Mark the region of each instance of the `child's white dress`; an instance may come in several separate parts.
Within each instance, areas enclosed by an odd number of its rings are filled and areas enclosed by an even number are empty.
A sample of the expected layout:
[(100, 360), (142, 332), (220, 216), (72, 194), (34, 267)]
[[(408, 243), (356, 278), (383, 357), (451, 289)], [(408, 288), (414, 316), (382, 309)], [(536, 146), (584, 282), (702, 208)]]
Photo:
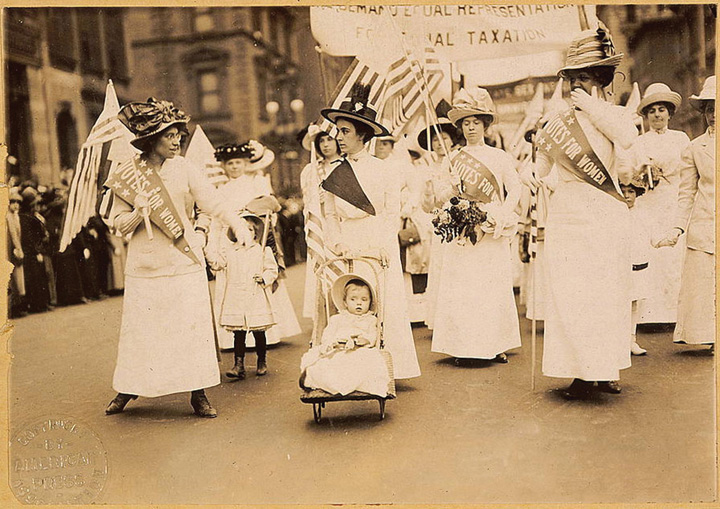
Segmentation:
[(645, 210), (634, 206), (630, 211), (632, 233), (631, 250), (631, 258), (633, 266), (632, 277), (632, 301), (639, 301), (650, 297), (655, 294), (656, 285), (657, 281), (653, 280), (652, 273), (649, 269), (649, 264), (652, 254), (652, 246), (651, 242), (652, 232), (652, 224)]
[(323, 334), (320, 345), (315, 345), (301, 358), (302, 385), (307, 388), (320, 389), (332, 394), (346, 395), (354, 391), (358, 391), (383, 397), (387, 396), (390, 379), (385, 359), (378, 348), (364, 346), (350, 350), (333, 350), (328, 353), (322, 353), (325, 347), (338, 340), (344, 341), (353, 336), (360, 336), (360, 342), (374, 342), (377, 336), (378, 326), (378, 318), (370, 313), (362, 315), (354, 315), (343, 309), (340, 313), (332, 316)]

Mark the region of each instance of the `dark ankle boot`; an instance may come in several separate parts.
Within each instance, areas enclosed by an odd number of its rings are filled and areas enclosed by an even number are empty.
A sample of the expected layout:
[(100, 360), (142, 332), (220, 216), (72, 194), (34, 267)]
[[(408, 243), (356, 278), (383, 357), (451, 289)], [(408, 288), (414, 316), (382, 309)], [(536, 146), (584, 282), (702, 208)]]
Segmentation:
[(235, 378), (241, 380), (245, 379), (245, 375), (244, 358), (235, 356), (235, 363), (233, 368), (226, 372), (226, 376), (230, 378)]
[(258, 361), (256, 375), (259, 376), (263, 376), (267, 374), (267, 364), (266, 359), (267, 358), (263, 357), (262, 358), (258, 358)]
[(105, 411), (106, 415), (110, 415), (120, 413), (122, 412), (129, 401), (137, 399), (139, 397), (136, 395), (122, 393), (118, 393), (114, 399), (109, 404)]
[(217, 417), (217, 412), (210, 404), (203, 389), (200, 390), (192, 391), (191, 396), (191, 404), (194, 410), (195, 415), (206, 418), (213, 418)]
[(565, 389), (561, 391), (561, 395), (566, 399), (572, 400), (579, 399), (586, 399), (590, 396), (594, 382), (590, 382), (575, 378), (570, 386)]
[(598, 381), (598, 391), (613, 394), (620, 394), (622, 390), (620, 385), (619, 385), (618, 381)]

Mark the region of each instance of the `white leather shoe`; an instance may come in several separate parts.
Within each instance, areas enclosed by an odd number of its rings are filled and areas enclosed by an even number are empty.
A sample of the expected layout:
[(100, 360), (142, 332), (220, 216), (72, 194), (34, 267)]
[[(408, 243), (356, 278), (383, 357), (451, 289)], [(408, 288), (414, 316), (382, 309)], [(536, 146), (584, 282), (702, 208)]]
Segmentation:
[(645, 355), (648, 351), (639, 346), (637, 342), (633, 342), (631, 347), (631, 351), (632, 355), (640, 356), (641, 355)]

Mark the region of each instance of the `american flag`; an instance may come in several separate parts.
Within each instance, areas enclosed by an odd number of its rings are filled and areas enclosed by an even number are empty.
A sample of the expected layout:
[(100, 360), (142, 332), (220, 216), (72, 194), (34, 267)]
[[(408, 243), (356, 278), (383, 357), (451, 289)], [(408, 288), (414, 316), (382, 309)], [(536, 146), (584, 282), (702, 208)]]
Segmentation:
[(224, 184), (229, 180), (220, 162), (216, 160), (214, 147), (204, 132), (199, 124), (195, 129), (192, 137), (188, 145), (184, 158), (197, 167), (204, 168), (207, 177), (216, 188)]
[[(348, 97), (354, 84), (359, 83), (371, 86), (368, 106), (376, 110), (382, 97), (385, 86), (385, 82), (380, 73), (361, 61), (355, 58), (342, 77), (335, 89), (332, 95), (332, 100), (329, 107), (337, 109)], [(322, 131), (329, 133), (334, 138), (337, 134), (337, 129), (335, 125), (323, 117), (320, 117), (316, 123)]]
[(386, 128), (395, 135), (399, 135), (405, 126), (410, 125), (415, 118), (423, 114), (423, 104), (434, 114), (434, 109), (428, 106), (431, 96), (442, 82), (444, 74), (434, 50), (429, 47), (424, 47), (422, 62), (408, 52), (390, 65), (387, 73), (381, 117)]
[(104, 178), (124, 161), (130, 158), (135, 152), (130, 143), (133, 138), (132, 134), (122, 125), (117, 116), (120, 109), (116, 93), (111, 80), (106, 89), (104, 108), (81, 148), (76, 167), (69, 189), (68, 200), (62, 226), (59, 251), (63, 252), (81, 230), (96, 213), (98, 186)]

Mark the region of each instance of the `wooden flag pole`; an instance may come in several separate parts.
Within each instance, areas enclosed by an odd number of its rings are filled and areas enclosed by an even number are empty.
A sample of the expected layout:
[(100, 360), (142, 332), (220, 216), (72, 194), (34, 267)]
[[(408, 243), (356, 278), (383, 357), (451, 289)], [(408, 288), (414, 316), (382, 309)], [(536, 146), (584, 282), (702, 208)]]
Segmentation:
[[(536, 387), (536, 378), (535, 374), (536, 368), (537, 321), (536, 314), (536, 301), (537, 297), (536, 292), (537, 270), (537, 236), (535, 240), (535, 245), (531, 254), (532, 297), (531, 302), (532, 315), (531, 324), (531, 391), (534, 392)], [(533, 243), (533, 220), (537, 221), (537, 211), (538, 189), (531, 192), (531, 237), (530, 242)], [(532, 174), (533, 178), (536, 179), (535, 167), (536, 157), (535, 134), (531, 136), (531, 154)], [(535, 210), (533, 215), (533, 206)], [(536, 223), (535, 228), (538, 228)]]

